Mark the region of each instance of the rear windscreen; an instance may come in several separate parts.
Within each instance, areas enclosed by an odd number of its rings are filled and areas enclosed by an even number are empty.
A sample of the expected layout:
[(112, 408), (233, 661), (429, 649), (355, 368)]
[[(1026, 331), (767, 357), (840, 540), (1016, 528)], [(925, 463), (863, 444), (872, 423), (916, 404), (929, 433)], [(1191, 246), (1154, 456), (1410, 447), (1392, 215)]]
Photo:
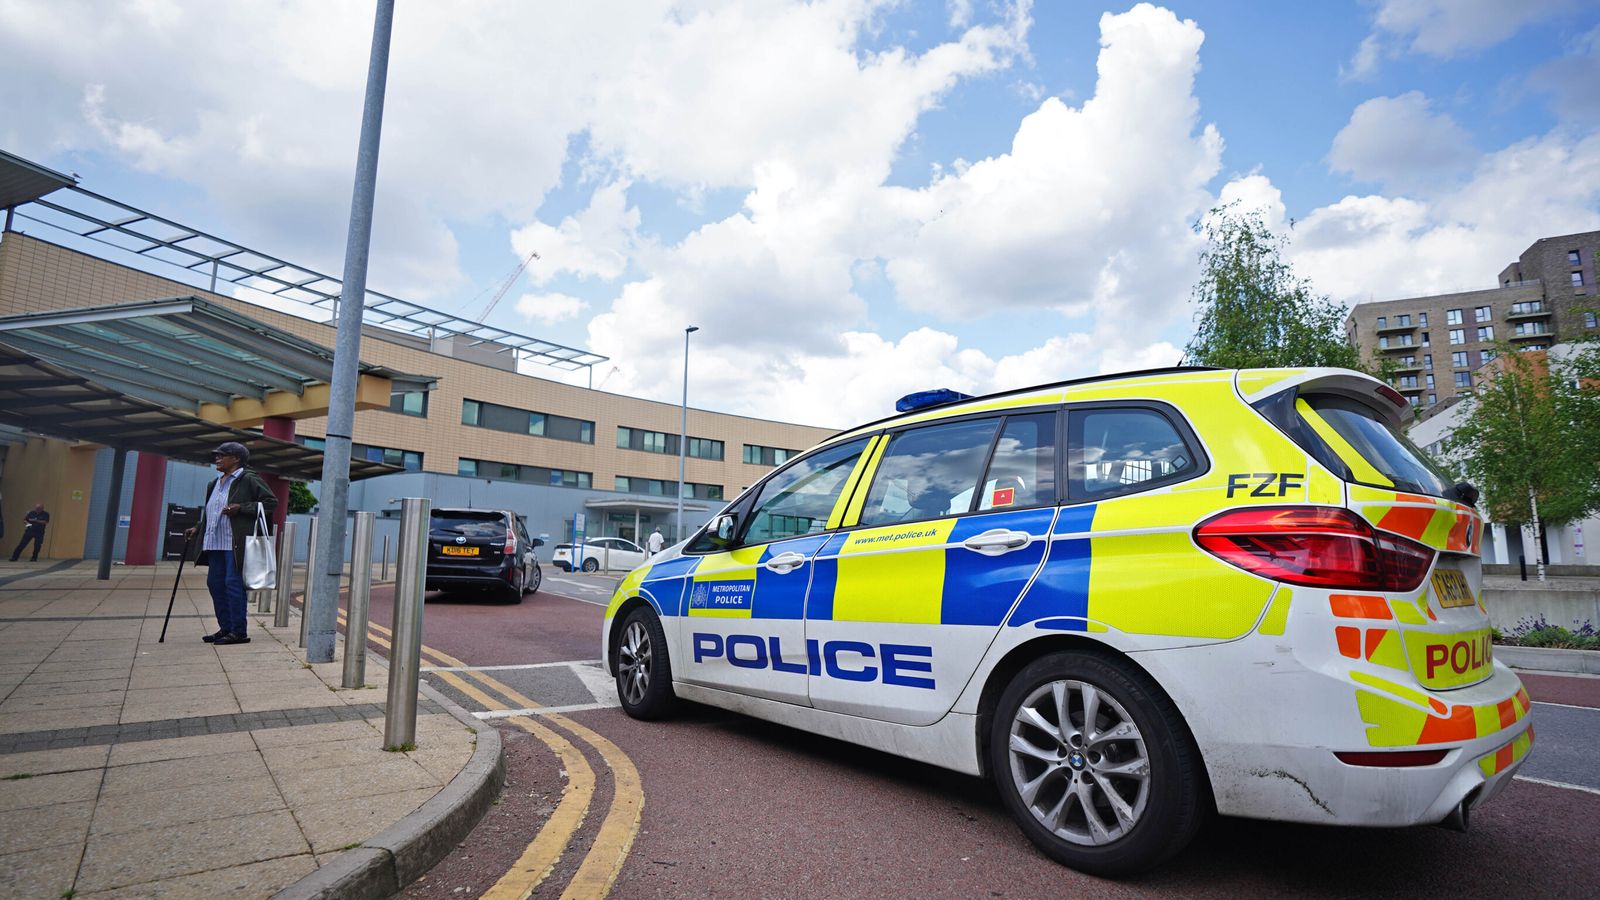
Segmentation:
[(1453, 480), (1406, 438), (1386, 425), (1374, 411), (1358, 401), (1336, 395), (1312, 394), (1300, 397), (1297, 406), (1302, 416), (1348, 466), (1354, 481), (1381, 487), (1393, 487), (1403, 491), (1445, 497)]
[(504, 516), (493, 512), (451, 511), (436, 511), (431, 514), (430, 521), (432, 531), (467, 537), (494, 538), (503, 537), (506, 532)]

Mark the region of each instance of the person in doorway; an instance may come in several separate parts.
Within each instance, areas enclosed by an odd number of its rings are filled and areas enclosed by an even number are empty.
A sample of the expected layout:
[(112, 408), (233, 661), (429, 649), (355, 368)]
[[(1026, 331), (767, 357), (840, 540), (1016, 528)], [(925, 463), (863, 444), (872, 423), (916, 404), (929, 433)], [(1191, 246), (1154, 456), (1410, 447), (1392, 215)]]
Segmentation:
[(43, 504), (36, 504), (34, 508), (25, 515), (25, 526), (22, 538), (10, 556), (10, 561), (17, 561), (21, 555), (25, 546), (31, 541), (33, 545), (30, 561), (37, 561), (46, 527), (49, 521), (50, 517)]
[(220, 645), (248, 643), (246, 611), (247, 599), (242, 573), (245, 541), (261, 512), (271, 522), (277, 498), (255, 472), (245, 469), (250, 452), (243, 444), (229, 441), (218, 446), (211, 456), (220, 476), (209, 484), (199, 524), (185, 532), (186, 540), (199, 545), (193, 558), (197, 566), (206, 566), (208, 570), (207, 584), (219, 626), (218, 632), (203, 637), (204, 641)]
[(653, 555), (660, 552), (663, 548), (665, 544), (665, 540), (658, 525), (647, 538), (647, 547), (649, 554)]

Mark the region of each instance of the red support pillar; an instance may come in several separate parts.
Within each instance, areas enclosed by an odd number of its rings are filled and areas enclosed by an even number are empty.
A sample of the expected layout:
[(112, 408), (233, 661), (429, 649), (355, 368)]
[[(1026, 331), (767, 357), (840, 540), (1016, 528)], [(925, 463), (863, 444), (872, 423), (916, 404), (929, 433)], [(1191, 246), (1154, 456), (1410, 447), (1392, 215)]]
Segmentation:
[[(288, 505), (290, 486), (287, 479), (278, 476), (264, 475), (263, 480), (278, 500), (272, 523), (273, 527), (281, 526), (288, 512)], [(290, 442), (295, 440), (295, 420), (283, 417), (273, 417), (262, 420), (262, 432), (264, 436)]]
[(140, 451), (137, 456), (136, 471), (125, 560), (126, 565), (153, 565), (158, 558), (163, 535), (162, 522), (162, 501), (164, 493), (167, 457)]

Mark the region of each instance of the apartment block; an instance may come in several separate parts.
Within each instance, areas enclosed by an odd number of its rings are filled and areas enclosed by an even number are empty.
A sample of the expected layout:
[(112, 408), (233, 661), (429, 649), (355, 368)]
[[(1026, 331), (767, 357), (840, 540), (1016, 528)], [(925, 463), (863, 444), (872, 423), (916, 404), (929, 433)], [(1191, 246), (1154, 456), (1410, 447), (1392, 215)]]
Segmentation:
[(1479, 369), (1507, 345), (1519, 351), (1543, 350), (1562, 340), (1600, 333), (1600, 297), (1595, 288), (1595, 255), (1600, 252), (1600, 231), (1539, 239), (1498, 275), (1499, 286), (1478, 290), (1356, 304), (1345, 321), (1347, 338), (1375, 363), (1386, 359), (1395, 365), (1392, 383), (1413, 405), (1424, 409), (1445, 402), (1475, 386)]

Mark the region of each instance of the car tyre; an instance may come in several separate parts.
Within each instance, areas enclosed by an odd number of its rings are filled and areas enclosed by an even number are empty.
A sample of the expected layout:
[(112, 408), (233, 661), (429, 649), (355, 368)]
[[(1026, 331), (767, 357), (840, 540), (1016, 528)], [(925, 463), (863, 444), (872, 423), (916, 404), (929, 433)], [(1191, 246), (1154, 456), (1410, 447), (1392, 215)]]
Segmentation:
[(582, 570), (587, 573), (592, 573), (598, 571), (599, 567), (599, 560), (592, 558), (586, 558), (582, 564)]
[(664, 630), (658, 617), (648, 606), (638, 606), (627, 615), (619, 634), (616, 650), (616, 684), (621, 707), (631, 717), (643, 720), (656, 720), (670, 715), (676, 703)]
[(1201, 757), (1175, 704), (1141, 670), (1111, 655), (1060, 651), (1037, 659), (1014, 676), (997, 703), (988, 742), (990, 772), (1006, 806), (1027, 837), (1049, 857), (1076, 870), (1099, 876), (1125, 875), (1153, 868), (1180, 852), (1192, 839), (1204, 817), (1206, 790)]
[(542, 583), (542, 571), (540, 566), (535, 564), (530, 571), (530, 574), (524, 579), (523, 589), (524, 593), (536, 593)]

